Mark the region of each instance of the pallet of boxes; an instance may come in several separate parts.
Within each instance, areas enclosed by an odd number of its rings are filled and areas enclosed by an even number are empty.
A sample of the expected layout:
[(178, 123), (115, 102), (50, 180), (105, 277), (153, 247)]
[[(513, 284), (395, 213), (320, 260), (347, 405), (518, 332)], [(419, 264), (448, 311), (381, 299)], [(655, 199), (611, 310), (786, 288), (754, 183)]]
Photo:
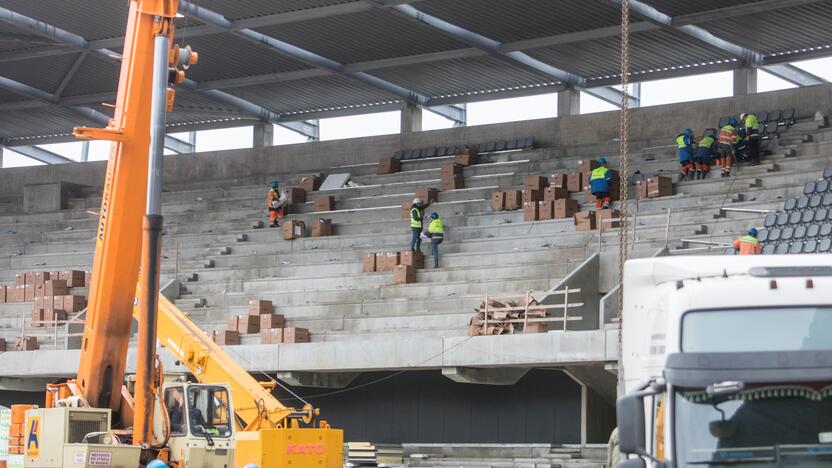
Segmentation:
[(416, 271), (424, 268), (424, 253), (409, 251), (383, 252), (370, 252), (364, 253), (362, 264), (362, 271), (366, 273), (379, 272), (393, 272), (393, 284), (398, 285), (416, 283)]
[(496, 299), (489, 299), (481, 302), (469, 322), (469, 336), (483, 336), (526, 333), (545, 333), (549, 330), (547, 322), (540, 320), (547, 318), (547, 311), (533, 298), (527, 299), (525, 296), (516, 301), (512, 300), (503, 301)]
[(265, 300), (250, 300), (247, 313), (233, 316), (228, 319), (226, 329), (214, 331), (212, 335), (214, 341), (221, 345), (240, 345), (242, 335), (255, 334), (260, 333), (260, 344), (309, 343), (309, 329), (296, 327), (286, 327), (285, 317), (281, 314), (274, 313), (274, 307), (271, 301)]
[(643, 179), (637, 180), (635, 185), (636, 199), (640, 200), (648, 198), (655, 198), (669, 196), (673, 195), (673, 187), (672, 178), (668, 176), (663, 176), (656, 175)]

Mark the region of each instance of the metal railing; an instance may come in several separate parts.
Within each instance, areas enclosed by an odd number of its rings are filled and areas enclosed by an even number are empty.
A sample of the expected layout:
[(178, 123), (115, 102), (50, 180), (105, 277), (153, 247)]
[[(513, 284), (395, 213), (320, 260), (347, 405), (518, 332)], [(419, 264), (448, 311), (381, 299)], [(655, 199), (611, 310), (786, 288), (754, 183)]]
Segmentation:
[[(565, 287), (564, 289), (556, 291), (541, 291), (537, 292), (529, 290), (525, 294), (525, 304), (521, 306), (495, 307), (488, 305), (492, 300), (503, 303), (509, 303), (514, 299), (489, 297), (488, 293), (485, 294), (484, 307), (476, 309), (477, 313), (471, 321), (471, 325), (480, 326), (487, 330), (489, 324), (523, 324), (524, 329), (530, 323), (542, 323), (563, 322), (562, 331), (567, 331), (567, 322), (583, 320), (580, 316), (569, 317), (568, 312), (570, 308), (583, 307), (584, 302), (569, 302), (569, 296), (580, 293), (582, 289)], [(550, 305), (537, 304), (529, 305), (537, 294), (544, 294), (548, 296), (563, 296), (563, 303)], [(548, 314), (548, 310), (563, 310), (563, 317), (529, 317), (529, 310), (543, 310)], [(505, 312), (509, 318), (512, 312), (522, 312), (522, 318), (495, 319), (490, 317), (494, 312)], [(478, 318), (481, 313), (483, 318)]]

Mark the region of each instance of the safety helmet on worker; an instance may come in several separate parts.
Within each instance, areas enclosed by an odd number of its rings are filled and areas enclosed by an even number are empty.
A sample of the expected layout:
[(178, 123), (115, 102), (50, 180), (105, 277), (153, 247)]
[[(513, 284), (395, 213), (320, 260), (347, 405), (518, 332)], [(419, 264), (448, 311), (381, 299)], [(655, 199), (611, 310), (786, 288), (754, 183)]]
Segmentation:
[(146, 468), (168, 468), (168, 466), (164, 461), (157, 459), (153, 459), (150, 463), (146, 465)]
[(601, 157), (598, 159), (598, 163), (601, 165), (605, 165), (609, 163), (605, 157)]
[(754, 227), (752, 227), (747, 231), (748, 235), (749, 235), (753, 237), (757, 237), (758, 233), (758, 230)]
[(273, 188), (277, 188), (279, 185), (277, 181), (272, 181), (270, 184), (271, 187)]
[(438, 213), (434, 212), (433, 211), (430, 215), (430, 218), (433, 219), (438, 219), (439, 217)]
[(704, 136), (707, 137), (714, 137), (716, 134), (714, 130), (712, 129), (708, 129), (704, 132)]
[(739, 117), (739, 120), (742, 121), (746, 118), (747, 114), (748, 113), (741, 113)]
[(729, 122), (732, 125), (737, 125), (738, 123), (738, 122), (737, 118), (733, 117), (732, 117)]
[(424, 204), (424, 200), (418, 197), (413, 199), (413, 204), (415, 205), (419, 205)]
[(693, 134), (693, 130), (691, 128), (687, 128), (684, 130), (684, 134), (687, 135), (691, 135)]

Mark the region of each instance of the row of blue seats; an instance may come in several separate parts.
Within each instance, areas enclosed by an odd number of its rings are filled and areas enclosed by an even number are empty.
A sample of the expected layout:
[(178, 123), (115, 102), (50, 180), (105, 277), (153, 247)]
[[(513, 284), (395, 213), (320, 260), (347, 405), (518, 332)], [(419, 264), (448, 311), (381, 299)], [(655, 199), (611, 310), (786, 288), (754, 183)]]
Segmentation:
[[(400, 160), (411, 160), (427, 158), (450, 156), (454, 155), (459, 150), (466, 149), (469, 145), (458, 145), (454, 146), (446, 146), (407, 150), (401, 150), (394, 153), (393, 157)], [(477, 144), (478, 154), (505, 151), (522, 150), (534, 148), (535, 142), (534, 136), (520, 139), (504, 140)]]
[(765, 243), (772, 242), (809, 239), (815, 238), (827, 238), (832, 236), (832, 222), (825, 222), (823, 223), (814, 223), (805, 225), (789, 226), (782, 228), (774, 228), (761, 230), (758, 235), (758, 240)]
[(828, 238), (822, 239), (810, 239), (805, 241), (791, 242), (769, 243), (762, 249), (762, 254), (775, 254), (779, 255), (790, 254), (801, 254), (824, 253), (829, 253), (832, 248), (832, 239)]
[(764, 220), (764, 228), (792, 226), (797, 226), (803, 224), (816, 223), (828, 220), (832, 221), (832, 208), (817, 207), (818, 208), (799, 211), (772, 213), (768, 214)]
[[(793, 107), (788, 109), (767, 111), (756, 113), (759, 124), (766, 124), (771, 123), (775, 126), (789, 126), (795, 123), (795, 119), (796, 111)], [(720, 128), (728, 124), (731, 118), (736, 118), (739, 122), (739, 115), (732, 116), (727, 116), (720, 118), (719, 123)]]

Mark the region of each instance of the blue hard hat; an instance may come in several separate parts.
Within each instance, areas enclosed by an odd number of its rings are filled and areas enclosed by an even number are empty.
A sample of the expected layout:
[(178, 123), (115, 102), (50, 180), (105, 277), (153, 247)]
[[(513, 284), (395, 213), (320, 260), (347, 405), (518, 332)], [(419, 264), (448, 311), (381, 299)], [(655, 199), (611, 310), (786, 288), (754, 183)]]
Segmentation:
[(433, 212), (430, 214), (430, 218), (433, 219), (438, 219), (439, 215), (437, 214), (439, 213)]
[(608, 162), (605, 157), (601, 157), (598, 159), (598, 163), (602, 165), (607, 164)]
[(748, 235), (755, 237), (758, 235), (758, 230), (754, 227), (753, 227), (748, 230)]
[(272, 181), (270, 184), (271, 187), (274, 188), (278, 187), (279, 185), (277, 181)]
[(693, 130), (690, 128), (686, 128), (684, 131), (685, 134), (687, 135), (691, 135), (693, 134)]
[(729, 122), (732, 125), (737, 125), (738, 123), (738, 122), (737, 118), (733, 117), (732, 117)]
[(146, 464), (146, 468), (168, 468), (168, 466), (164, 461), (157, 459), (151, 461), (147, 466)]

